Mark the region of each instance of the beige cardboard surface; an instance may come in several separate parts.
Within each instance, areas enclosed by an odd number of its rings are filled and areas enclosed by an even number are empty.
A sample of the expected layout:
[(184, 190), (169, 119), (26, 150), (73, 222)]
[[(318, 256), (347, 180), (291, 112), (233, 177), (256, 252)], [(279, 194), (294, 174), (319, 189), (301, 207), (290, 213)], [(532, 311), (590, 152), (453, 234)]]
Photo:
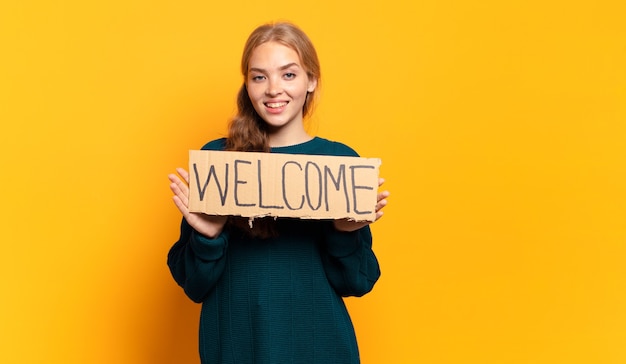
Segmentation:
[(244, 152), (189, 150), (189, 207), (191, 212), (201, 212), (213, 215), (236, 215), (248, 217), (268, 216), (325, 219), (347, 218), (359, 221), (375, 221), (380, 159), (369, 158)]

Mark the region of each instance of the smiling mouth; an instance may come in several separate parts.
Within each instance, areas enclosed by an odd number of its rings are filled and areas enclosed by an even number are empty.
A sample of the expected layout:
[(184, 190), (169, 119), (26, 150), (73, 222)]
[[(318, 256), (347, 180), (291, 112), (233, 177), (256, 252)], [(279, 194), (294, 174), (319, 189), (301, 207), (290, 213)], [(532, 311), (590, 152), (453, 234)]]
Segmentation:
[(266, 107), (274, 109), (283, 107), (287, 105), (287, 102), (274, 102), (270, 103), (265, 103), (265, 105)]

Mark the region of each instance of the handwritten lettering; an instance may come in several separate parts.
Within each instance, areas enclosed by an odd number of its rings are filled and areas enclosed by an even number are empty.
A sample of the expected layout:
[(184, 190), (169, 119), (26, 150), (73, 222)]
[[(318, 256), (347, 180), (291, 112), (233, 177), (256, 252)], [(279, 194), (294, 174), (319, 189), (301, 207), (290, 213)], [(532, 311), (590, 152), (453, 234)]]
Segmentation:
[(309, 218), (346, 218), (371, 221), (375, 219), (376, 192), (378, 188), (378, 170), (381, 160), (352, 157), (344, 157), (259, 153), (204, 151), (190, 151), (190, 169), (194, 183), (190, 183), (190, 202), (189, 206), (191, 211), (222, 215), (260, 216), (264, 215)]

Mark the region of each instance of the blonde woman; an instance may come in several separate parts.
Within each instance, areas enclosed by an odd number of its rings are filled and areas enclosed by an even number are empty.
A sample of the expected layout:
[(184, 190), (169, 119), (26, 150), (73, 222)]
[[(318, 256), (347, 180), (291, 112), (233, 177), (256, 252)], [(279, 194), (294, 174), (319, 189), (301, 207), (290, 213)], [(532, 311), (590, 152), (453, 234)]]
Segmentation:
[[(360, 363), (359, 352), (353, 326), (342, 296), (361, 296), (371, 291), (380, 275), (380, 268), (372, 247), (372, 236), (368, 223), (340, 220), (306, 220), (283, 218), (256, 219), (252, 227), (241, 217), (212, 216), (188, 211), (188, 172), (178, 168), (177, 173), (169, 176), (176, 205), (183, 215), (180, 238), (171, 249), (168, 256), (168, 265), (175, 280), (193, 301), (202, 303), (199, 346), (202, 363)], [(238, 95), (238, 113), (230, 123), (228, 137), (209, 142), (202, 149), (322, 155), (357, 156), (356, 152), (344, 144), (308, 135), (302, 120), (311, 112), (320, 80), (320, 66), (316, 52), (308, 36), (291, 23), (264, 24), (254, 30), (247, 40), (242, 57), (241, 69), (244, 81)], [(381, 218), (389, 193), (385, 191), (378, 194), (377, 219)]]

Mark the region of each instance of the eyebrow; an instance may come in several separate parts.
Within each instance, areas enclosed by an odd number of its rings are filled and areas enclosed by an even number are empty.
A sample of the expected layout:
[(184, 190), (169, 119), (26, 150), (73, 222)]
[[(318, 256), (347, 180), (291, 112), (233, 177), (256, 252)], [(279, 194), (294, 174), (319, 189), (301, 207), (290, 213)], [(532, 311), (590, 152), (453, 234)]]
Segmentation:
[[(302, 68), (296, 62), (292, 62), (290, 63), (289, 63), (280, 67), (279, 66), (279, 70), (283, 70), (288, 69), (295, 66), (295, 67)], [(251, 67), (248, 72), (257, 72), (264, 73), (267, 71), (261, 68)]]

